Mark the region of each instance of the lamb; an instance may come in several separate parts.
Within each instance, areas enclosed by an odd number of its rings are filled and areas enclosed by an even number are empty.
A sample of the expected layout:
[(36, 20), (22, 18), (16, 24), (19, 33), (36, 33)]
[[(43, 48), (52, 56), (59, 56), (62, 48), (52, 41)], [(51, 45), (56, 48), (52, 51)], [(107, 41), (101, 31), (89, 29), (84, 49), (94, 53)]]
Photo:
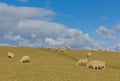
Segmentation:
[(22, 63), (26, 63), (31, 62), (30, 58), (27, 54), (26, 56), (23, 56), (20, 61)]
[(87, 57), (90, 57), (91, 56), (91, 52), (90, 51), (87, 55)]
[(105, 67), (105, 62), (104, 61), (94, 60), (87, 63), (87, 68), (98, 69), (106, 68)]
[(10, 52), (8, 52), (8, 58), (14, 58), (14, 53)]
[(76, 66), (82, 65), (86, 65), (88, 61), (88, 59), (80, 59), (76, 64)]

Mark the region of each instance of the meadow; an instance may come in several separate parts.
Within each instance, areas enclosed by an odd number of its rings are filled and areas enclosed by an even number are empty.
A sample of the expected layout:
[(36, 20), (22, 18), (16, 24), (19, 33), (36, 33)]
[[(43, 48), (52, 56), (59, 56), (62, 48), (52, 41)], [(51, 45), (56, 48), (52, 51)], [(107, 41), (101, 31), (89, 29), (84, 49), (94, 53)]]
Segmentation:
[[(52, 49), (46, 50), (45, 48), (41, 48), (19, 47), (13, 47), (1, 46), (0, 49), (0, 81), (120, 81), (120, 52), (110, 52), (96, 51), (98, 52), (87, 50), (68, 50), (64, 52), (59, 52), (54, 50), (56, 49)], [(88, 68), (85, 67), (87, 66), (77, 66), (75, 65), (78, 60), (82, 58), (86, 58), (90, 60), (101, 60), (106, 62), (106, 67), (103, 69), (99, 70), (95, 69), (95, 70)], [(20, 63), (20, 60), (23, 55), (29, 55), (31, 59), (31, 62), (29, 63)], [(6, 56), (9, 51), (14, 53), (15, 57), (16, 58), (10, 59)], [(92, 52), (92, 56), (90, 57), (86, 57), (86, 56), (88, 52)]]

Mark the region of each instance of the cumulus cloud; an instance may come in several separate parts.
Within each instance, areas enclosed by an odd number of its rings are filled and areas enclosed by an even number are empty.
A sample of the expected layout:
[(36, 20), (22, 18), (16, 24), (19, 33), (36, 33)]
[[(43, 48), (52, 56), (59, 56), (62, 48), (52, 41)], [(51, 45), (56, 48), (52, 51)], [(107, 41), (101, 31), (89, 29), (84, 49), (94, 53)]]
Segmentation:
[(95, 48), (96, 46), (96, 41), (92, 40), (89, 36), (88, 34), (83, 34), (80, 30), (72, 29), (66, 29), (65, 32), (60, 35), (56, 38), (46, 38), (45, 41), (47, 44), (54, 46), (63, 46), (68, 47), (68, 46), (76, 48), (85, 49)]
[(120, 32), (120, 23), (118, 23), (114, 28), (115, 33), (116, 32)]
[(54, 15), (54, 12), (51, 10), (50, 10), (43, 8), (28, 7), (18, 7), (10, 5), (8, 5), (4, 3), (0, 3), (0, 16), (1, 18), (0, 19), (2, 20), (6, 18), (11, 20), (12, 19), (16, 19), (14, 20), (19, 19), (41, 19), (50, 17)]
[(116, 43), (118, 44), (114, 47), (116, 51), (120, 51), (120, 43)]
[[(27, 46), (32, 46), (37, 47), (46, 46), (48, 43), (53, 46), (59, 46), (63, 45), (67, 46), (69, 45), (77, 48), (90, 47), (94, 46), (94, 41), (87, 35), (89, 34), (83, 34), (81, 30), (67, 28), (67, 26), (62, 24), (46, 20), (48, 18), (54, 15), (54, 12), (51, 10), (46, 9), (42, 8), (24, 7), (18, 7), (9, 5), (2, 3), (0, 3), (0, 21), (1, 25), (0, 30), (2, 32), (0, 32), (1, 38), (3, 38), (4, 41), (0, 41), (0, 42), (10, 44), (17, 44), (21, 43)], [(2, 34), (3, 32), (3, 35), (1, 35)], [(89, 42), (91, 43), (88, 43)]]
[[(29, 40), (22, 37), (21, 35), (14, 35), (12, 32), (10, 32), (4, 35), (4, 37), (3, 37), (6, 41), (13, 43), (13, 44), (23, 44), (26, 45), (29, 44)], [(13, 42), (14, 42), (14, 43)]]
[[(66, 25), (51, 21), (49, 20), (52, 20), (52, 16), (56, 13), (51, 10), (43, 8), (27, 7), (18, 7), (10, 5), (8, 5), (4, 3), (0, 3), (0, 25), (1, 23), (0, 30), (0, 39), (1, 37), (0, 43), (1, 43), (0, 45), (16, 45), (21, 44), (25, 46), (40, 47), (44, 47), (48, 45), (48, 44), (54, 47), (67, 46), (65, 47), (69, 46), (74, 48), (85, 49), (98, 48), (103, 45), (101, 42), (98, 42), (94, 40), (87, 34), (85, 34), (80, 30), (68, 28)], [(103, 36), (103, 34), (110, 38), (109, 35), (112, 35), (112, 31), (104, 27), (101, 27), (96, 31), (98, 34)]]
[(120, 48), (119, 44), (120, 46), (119, 42), (120, 40), (119, 36), (120, 36), (119, 32), (120, 30), (120, 24), (119, 23), (116, 25), (111, 29), (109, 29), (104, 26), (100, 26), (96, 31), (97, 34), (103, 38), (108, 39), (109, 39), (109, 40), (102, 42), (100, 42), (98, 46), (105, 49), (106, 48), (107, 48), (113, 51), (120, 51), (119, 47)]
[(17, 7), (12, 5), (8, 5), (4, 3), (0, 3), (0, 26), (1, 24), (0, 29), (0, 35), (4, 35), (2, 34), (5, 33), (13, 31), (17, 31), (17, 26), (20, 22), (21, 24), (21, 21), (26, 20), (32, 20), (30, 19), (39, 20), (46, 20), (46, 21), (50, 19), (48, 18), (52, 19), (51, 18), (55, 13), (51, 10), (43, 8), (28, 7)]
[(105, 26), (100, 26), (96, 31), (97, 34), (102, 37), (108, 39), (113, 40), (117, 39), (113, 36), (114, 31), (111, 30), (106, 28)]

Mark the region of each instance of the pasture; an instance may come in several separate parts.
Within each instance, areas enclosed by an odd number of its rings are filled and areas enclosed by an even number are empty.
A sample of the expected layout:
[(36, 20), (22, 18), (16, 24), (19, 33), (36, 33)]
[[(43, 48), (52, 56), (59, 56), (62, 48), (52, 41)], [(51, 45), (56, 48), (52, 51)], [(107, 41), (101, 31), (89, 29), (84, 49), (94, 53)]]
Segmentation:
[[(86, 50), (68, 50), (64, 52), (55, 51), (55, 49), (51, 49), (47, 50), (44, 48), (34, 48), (16, 47), (6, 47), (1, 46), (0, 49), (0, 81), (120, 81), (120, 53), (118, 52), (108, 52), (98, 51), (98, 52)], [(89, 60), (96, 60), (96, 59), (105, 61), (106, 62), (106, 66), (105, 69), (97, 70), (95, 68), (95, 70), (88, 68), (85, 67), (87, 66), (77, 66), (75, 65), (78, 60), (82, 58), (86, 58)], [(20, 60), (23, 55), (29, 55), (31, 59), (31, 62), (29, 63), (20, 63)], [(7, 54), (9, 51), (13, 52), (15, 57), (12, 59), (8, 58), (7, 55)], [(88, 52), (90, 52), (93, 54), (89, 57), (86, 57), (86, 56)]]

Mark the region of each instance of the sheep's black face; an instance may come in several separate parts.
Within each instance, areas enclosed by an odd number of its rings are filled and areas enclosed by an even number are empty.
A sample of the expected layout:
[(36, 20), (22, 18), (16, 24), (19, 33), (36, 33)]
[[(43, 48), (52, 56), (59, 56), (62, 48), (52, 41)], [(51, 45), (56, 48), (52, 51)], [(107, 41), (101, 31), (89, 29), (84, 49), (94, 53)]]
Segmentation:
[(8, 56), (8, 58), (13, 58), (10, 56)]

